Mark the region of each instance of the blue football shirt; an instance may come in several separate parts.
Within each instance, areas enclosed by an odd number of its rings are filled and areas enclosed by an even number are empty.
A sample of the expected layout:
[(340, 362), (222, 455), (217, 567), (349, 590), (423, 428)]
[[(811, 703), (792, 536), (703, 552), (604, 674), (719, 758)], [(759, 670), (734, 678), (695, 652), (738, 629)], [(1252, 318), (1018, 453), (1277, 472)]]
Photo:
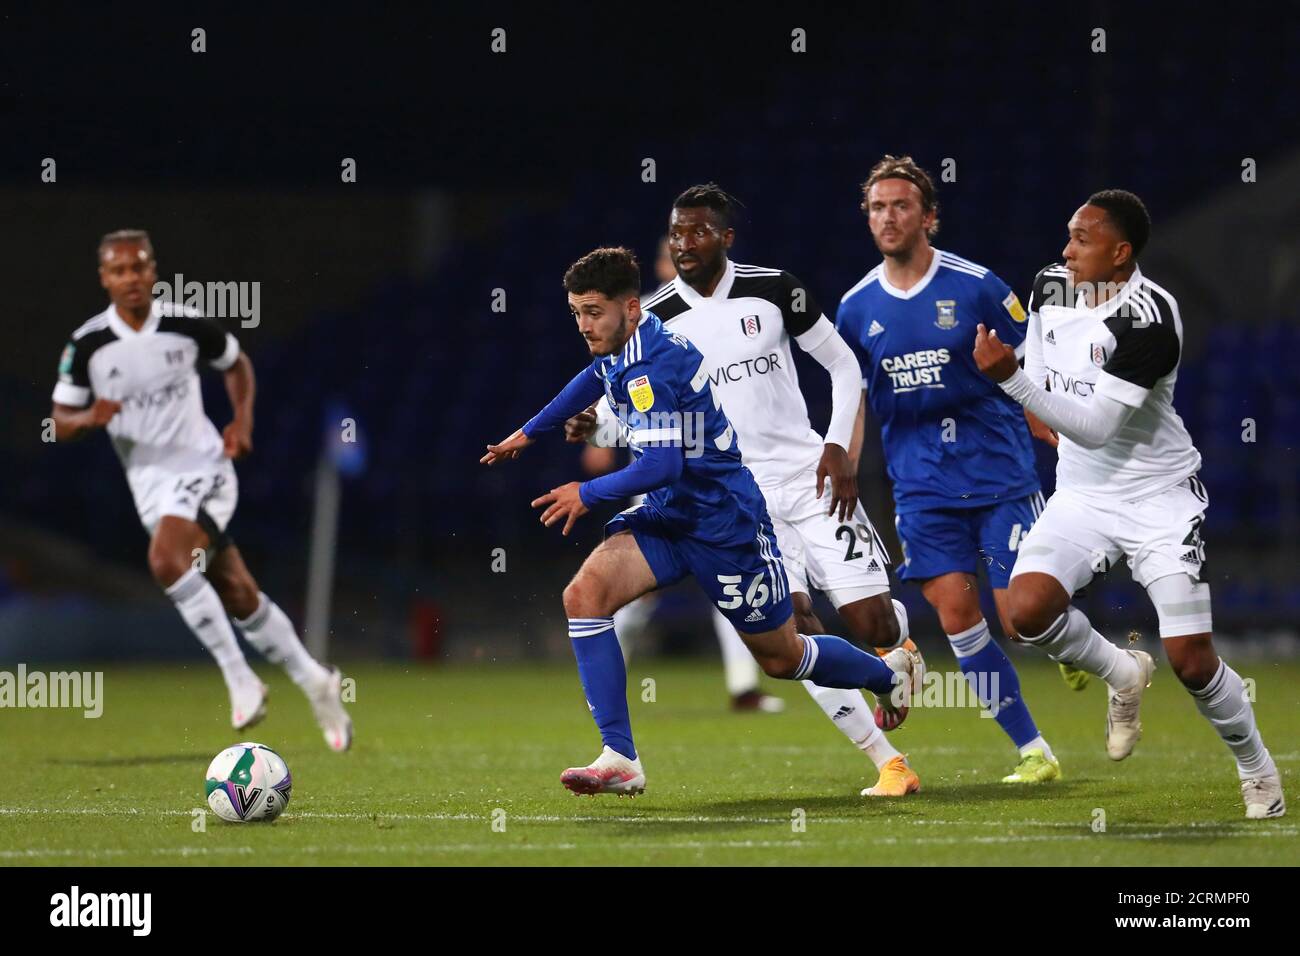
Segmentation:
[[(764, 501), (751, 473), (742, 463), (737, 437), (711, 384), (703, 355), (685, 337), (668, 331), (653, 313), (647, 313), (619, 353), (595, 359), (549, 406), (522, 427), (527, 436), (561, 427), (565, 420), (598, 398), (602, 389), (636, 461), (650, 448), (670, 448), (683, 457), (680, 477), (648, 492), (646, 501), (676, 532), (708, 542), (752, 541), (764, 513)], [(625, 469), (586, 483), (587, 488), (596, 489), (593, 500), (613, 500), (627, 496), (629, 490), (620, 486)]]
[(905, 292), (890, 285), (880, 264), (844, 295), (837, 314), (837, 328), (858, 357), (869, 402), (882, 430), (882, 443), (898, 513), (939, 508), (975, 508), (1030, 495), (1039, 491), (1031, 440), (1021, 407), (978, 370), (972, 355), (977, 324), (982, 323), (1020, 353), (1026, 333), (1026, 315), (1013, 291), (990, 270), (935, 248), (929, 271), (917, 284)]

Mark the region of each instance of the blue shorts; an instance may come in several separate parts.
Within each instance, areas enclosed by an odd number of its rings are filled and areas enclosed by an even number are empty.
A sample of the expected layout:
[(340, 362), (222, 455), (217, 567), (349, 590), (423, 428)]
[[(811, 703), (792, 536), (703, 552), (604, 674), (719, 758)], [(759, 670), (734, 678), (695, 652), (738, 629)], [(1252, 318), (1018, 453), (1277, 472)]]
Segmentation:
[(757, 528), (749, 525), (753, 533), (725, 543), (706, 542), (683, 532), (669, 522), (651, 505), (645, 504), (619, 514), (605, 525), (606, 537), (622, 531), (630, 531), (651, 569), (659, 587), (666, 587), (692, 574), (710, 599), (738, 630), (747, 633), (761, 633), (779, 628), (793, 614), (787, 579), (773, 529), (765, 509), (760, 513)]
[(1045, 506), (1041, 494), (1035, 494), (983, 507), (920, 510), (896, 516), (896, 527), (902, 548), (903, 562), (896, 570), (901, 579), (921, 581), (951, 572), (977, 573), (977, 567), (984, 566), (993, 589), (1007, 588), (1020, 544)]

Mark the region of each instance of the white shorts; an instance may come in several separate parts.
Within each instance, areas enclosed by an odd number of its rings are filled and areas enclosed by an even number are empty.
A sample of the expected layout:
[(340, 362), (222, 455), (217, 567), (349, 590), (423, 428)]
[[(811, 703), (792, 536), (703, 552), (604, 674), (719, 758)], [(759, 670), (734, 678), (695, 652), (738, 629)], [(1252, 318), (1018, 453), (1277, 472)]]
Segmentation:
[(889, 591), (888, 567), (890, 559), (882, 541), (867, 517), (862, 505), (858, 503), (851, 521), (843, 522), (826, 514), (830, 501), (830, 482), (828, 478), (821, 500), (816, 497), (816, 471), (815, 467), (780, 485), (762, 489), (778, 542), (791, 590), (809, 593), (810, 585), (825, 593), (836, 608)]
[(1030, 572), (1046, 573), (1055, 578), (1072, 595), (1088, 584), (1094, 575), (1107, 570), (1122, 556), (1127, 558), (1134, 581), (1145, 588), (1159, 579), (1183, 572), (1195, 582), (1201, 581), (1206, 558), (1202, 527), (1209, 498), (1200, 480), (1193, 477), (1157, 495), (1134, 501), (1109, 501), (1058, 489), (1020, 545), (1011, 578)]
[(147, 532), (152, 536), (160, 519), (167, 515), (178, 516), (203, 525), (211, 537), (217, 538), (223, 533), (234, 513), (238, 498), (238, 485), (235, 469), (228, 459), (205, 469), (178, 473), (154, 468), (142, 469), (140, 473), (132, 475), (130, 483), (140, 519)]

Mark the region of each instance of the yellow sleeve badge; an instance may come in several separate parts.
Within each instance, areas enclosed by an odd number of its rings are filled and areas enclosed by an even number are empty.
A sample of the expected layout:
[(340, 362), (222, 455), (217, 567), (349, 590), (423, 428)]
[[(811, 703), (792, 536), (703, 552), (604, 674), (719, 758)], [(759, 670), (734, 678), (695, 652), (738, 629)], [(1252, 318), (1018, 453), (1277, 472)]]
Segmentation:
[(628, 393), (634, 407), (639, 412), (646, 412), (654, 405), (655, 399), (654, 392), (647, 376), (641, 376), (628, 382)]
[(1026, 314), (1013, 290), (1003, 301), (1002, 304), (1015, 322), (1020, 323), (1025, 322), (1027, 318)]

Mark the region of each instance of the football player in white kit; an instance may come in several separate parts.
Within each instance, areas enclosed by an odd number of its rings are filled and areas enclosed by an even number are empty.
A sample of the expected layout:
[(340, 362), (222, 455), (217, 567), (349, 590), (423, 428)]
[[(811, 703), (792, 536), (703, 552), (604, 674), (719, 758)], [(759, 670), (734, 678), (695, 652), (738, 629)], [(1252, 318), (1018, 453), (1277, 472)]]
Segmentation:
[[(286, 614), (260, 590), (225, 531), (237, 503), (237, 478), (232, 462), (252, 451), (254, 384), (252, 364), (235, 339), (215, 320), (152, 297), (157, 275), (154, 251), (147, 232), (123, 230), (105, 235), (98, 248), (100, 281), (112, 304), (76, 330), (64, 350), (53, 395), (52, 415), (57, 442), (105, 428), (124, 468), (140, 519), (150, 537), (148, 560), (153, 577), (218, 664), (229, 690), (232, 724), (237, 731), (251, 726), (265, 715), (267, 690), (243, 657), (227, 614), (255, 648), (287, 672), (308, 698), (329, 747), (338, 753), (349, 749), (353, 727), (341, 701), (341, 673), (314, 660), (304, 648)], [(200, 364), (222, 371), (235, 416), (220, 435), (203, 410), (198, 373)]]
[[(666, 328), (687, 338), (707, 358), (710, 380), (738, 434), (741, 456), (764, 494), (789, 580), (797, 630), (804, 635), (826, 632), (813, 610), (810, 589), (817, 587), (832, 600), (855, 642), (883, 651), (906, 644), (911, 652), (905, 608), (890, 597), (885, 547), (857, 500), (856, 468), (848, 455), (859, 403), (860, 373), (856, 358), (801, 282), (789, 272), (734, 263), (726, 256), (736, 237), (732, 222), (735, 200), (712, 183), (688, 188), (673, 202), (667, 239), (677, 278), (643, 302), (641, 307), (659, 316)], [(902, 796), (919, 790), (919, 777), (880, 731), (897, 726), (907, 709), (876, 708), (876, 717), (860, 691), (824, 688), (807, 681), (802, 683), (834, 724), (876, 764), (880, 778), (863, 795)], [(825, 440), (812, 429), (790, 352), (791, 339), (825, 367), (832, 380), (833, 412)]]
[(1150, 220), (1142, 200), (1128, 191), (1109, 189), (1094, 194), (1071, 217), (1063, 265), (1048, 266), (1037, 275), (1031, 301), (1024, 370), (1019, 369), (1013, 350), (980, 325), (974, 355), (981, 370), (1059, 435), (1057, 489), (1019, 549), (1009, 588), (1010, 615), (1023, 641), (1044, 649), (1050, 657), (1102, 678), (1108, 685), (1107, 752), (1114, 761), (1127, 758), (1141, 735), (1139, 706), (1156, 664), (1148, 653), (1118, 648), (1093, 629), (1086, 616), (1070, 603), (1072, 595), (1123, 555), (1152, 600), (1171, 667), (1235, 757), (1247, 818), (1282, 817), (1286, 807), (1278, 769), (1262, 740), (1241, 677), (1215, 653), (1202, 528), (1209, 495), (1196, 475), (1202, 460), (1172, 403), (1184, 333), (1176, 299), (1142, 273), (1137, 262), (1150, 233)]

